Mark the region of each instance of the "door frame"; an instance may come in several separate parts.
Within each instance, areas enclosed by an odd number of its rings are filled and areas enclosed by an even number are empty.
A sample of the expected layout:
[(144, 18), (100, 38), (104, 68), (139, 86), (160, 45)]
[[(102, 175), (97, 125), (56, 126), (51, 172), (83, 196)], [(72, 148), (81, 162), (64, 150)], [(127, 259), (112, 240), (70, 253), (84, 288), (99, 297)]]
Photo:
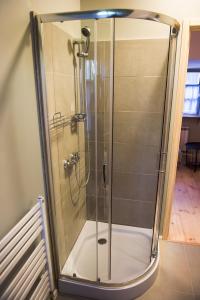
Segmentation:
[(182, 114), (184, 102), (185, 84), (187, 72), (188, 60), (189, 56), (190, 38), (190, 31), (200, 30), (200, 19), (195, 19), (193, 20), (187, 20), (183, 21), (178, 42), (177, 52), (176, 67), (174, 85), (174, 91), (172, 109), (170, 129), (168, 151), (168, 155), (166, 171), (166, 177), (164, 189), (163, 209), (162, 214), (162, 238), (166, 240), (168, 238), (171, 216), (173, 199), (173, 195), (176, 177), (177, 166), (179, 147), (180, 138), (182, 122)]

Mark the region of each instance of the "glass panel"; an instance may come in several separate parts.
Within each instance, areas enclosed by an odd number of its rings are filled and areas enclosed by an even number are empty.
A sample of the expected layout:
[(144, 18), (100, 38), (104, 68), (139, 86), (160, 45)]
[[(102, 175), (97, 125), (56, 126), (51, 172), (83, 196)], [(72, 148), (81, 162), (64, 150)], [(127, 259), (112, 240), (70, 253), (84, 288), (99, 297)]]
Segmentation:
[(114, 76), (114, 124), (113, 147), (113, 187), (112, 210), (112, 282), (126, 282), (135, 278), (144, 272), (150, 263), (152, 242), (157, 196), (163, 127), (163, 121), (165, 109), (165, 100), (169, 46), (169, 27), (165, 25), (142, 20), (116, 19), (115, 37)]
[(97, 194), (98, 210), (98, 267), (98, 277), (100, 281), (107, 282), (111, 277), (111, 191), (111, 185), (112, 177), (111, 179), (112, 161), (112, 128), (113, 106), (113, 47), (114, 19), (102, 19), (97, 21), (96, 25), (97, 49), (96, 47), (97, 55), (97, 122), (98, 130), (97, 134), (98, 162), (98, 190)]
[[(83, 25), (80, 21), (72, 21), (61, 24), (57, 23), (53, 24), (49, 23), (43, 25), (43, 46), (46, 75), (47, 99), (47, 104), (50, 142), (54, 197), (53, 205), (55, 216), (55, 227), (60, 269), (61, 274), (91, 280), (96, 280), (97, 276), (96, 235), (95, 214), (93, 223), (90, 222), (90, 213), (93, 208), (96, 212), (95, 202), (92, 203), (93, 207), (88, 209), (88, 194), (87, 192), (89, 179), (92, 174), (92, 164), (95, 158), (94, 149), (89, 140), (94, 133), (93, 126), (91, 121), (94, 116), (93, 110), (95, 99), (95, 69), (94, 42), (94, 20), (89, 21), (85, 20)], [(87, 25), (89, 28), (82, 28)]]

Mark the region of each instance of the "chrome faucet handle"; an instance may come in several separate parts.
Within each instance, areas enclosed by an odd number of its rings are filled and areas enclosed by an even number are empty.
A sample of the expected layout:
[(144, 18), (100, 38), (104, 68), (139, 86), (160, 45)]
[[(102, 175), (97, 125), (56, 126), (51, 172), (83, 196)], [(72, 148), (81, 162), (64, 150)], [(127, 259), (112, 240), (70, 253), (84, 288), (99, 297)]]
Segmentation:
[(75, 152), (74, 154), (73, 152), (73, 158), (77, 163), (80, 159), (80, 155), (79, 152)]
[(79, 152), (73, 152), (75, 153), (72, 153), (69, 155), (69, 159), (65, 159), (63, 162), (64, 169), (67, 169), (72, 167), (77, 164), (80, 159), (80, 155)]

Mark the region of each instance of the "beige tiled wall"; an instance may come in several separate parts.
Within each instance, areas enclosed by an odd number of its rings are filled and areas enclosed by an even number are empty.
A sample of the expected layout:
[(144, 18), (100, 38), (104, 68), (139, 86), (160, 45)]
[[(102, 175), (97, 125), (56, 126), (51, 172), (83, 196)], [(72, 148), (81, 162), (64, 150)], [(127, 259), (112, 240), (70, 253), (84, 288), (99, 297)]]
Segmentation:
[[(113, 188), (112, 219), (113, 223), (143, 227), (152, 228), (154, 219), (156, 198), (160, 150), (165, 96), (165, 92), (167, 69), (168, 47), (168, 39), (140, 40), (116, 41), (115, 46), (114, 68), (115, 72), (114, 77), (114, 115), (113, 119), (114, 123), (113, 146)], [(98, 90), (97, 99), (101, 108), (98, 113), (98, 139), (99, 155), (98, 159), (99, 197), (98, 205), (99, 213), (99, 220), (108, 221), (107, 211), (108, 205), (104, 196), (102, 174), (103, 155), (106, 142), (107, 131), (109, 130), (108, 125), (105, 121), (106, 117), (105, 111), (107, 107), (109, 99), (108, 95), (110, 87), (109, 82), (108, 53), (107, 53), (109, 42), (98, 42), (97, 49), (99, 56), (98, 64), (103, 70), (103, 65), (106, 71), (102, 81), (98, 81)], [(95, 208), (94, 170), (92, 174), (87, 191), (87, 210), (88, 218), (95, 219)], [(94, 153), (94, 131), (91, 135), (91, 153)], [(92, 155), (91, 160), (92, 169), (94, 169), (94, 155)]]
[[(63, 164), (63, 160), (68, 158), (71, 152), (79, 151), (81, 158), (77, 168), (77, 176), (82, 181), (85, 177), (85, 151), (84, 128), (84, 123), (80, 123), (75, 127), (67, 126), (50, 130), (50, 141), (52, 165), (55, 202), (54, 204), (55, 208), (56, 233), (61, 268), (66, 260), (86, 220), (86, 193), (85, 188), (78, 188), (77, 181), (75, 174), (75, 168), (68, 171), (64, 170)], [(44, 24), (44, 55), (46, 71), (48, 115), (50, 121), (54, 114), (59, 112), (66, 117), (72, 116), (75, 112), (74, 76), (73, 55), (71, 49), (71, 42), (74, 38), (65, 31), (52, 24)]]
[(159, 168), (159, 159), (162, 130), (167, 69), (168, 47), (168, 39), (142, 39), (140, 40), (117, 41), (115, 48), (114, 107), (114, 115), (113, 176), (113, 222), (128, 225), (143, 227), (152, 228), (154, 219), (157, 187), (157, 171)]

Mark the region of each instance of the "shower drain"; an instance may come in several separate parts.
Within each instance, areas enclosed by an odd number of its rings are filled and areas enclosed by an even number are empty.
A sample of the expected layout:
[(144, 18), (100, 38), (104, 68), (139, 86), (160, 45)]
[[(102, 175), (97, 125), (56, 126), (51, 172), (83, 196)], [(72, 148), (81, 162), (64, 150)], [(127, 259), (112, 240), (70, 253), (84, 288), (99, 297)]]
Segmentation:
[(99, 240), (98, 238), (98, 243), (102, 245), (107, 243), (107, 240), (104, 238), (100, 238)]

